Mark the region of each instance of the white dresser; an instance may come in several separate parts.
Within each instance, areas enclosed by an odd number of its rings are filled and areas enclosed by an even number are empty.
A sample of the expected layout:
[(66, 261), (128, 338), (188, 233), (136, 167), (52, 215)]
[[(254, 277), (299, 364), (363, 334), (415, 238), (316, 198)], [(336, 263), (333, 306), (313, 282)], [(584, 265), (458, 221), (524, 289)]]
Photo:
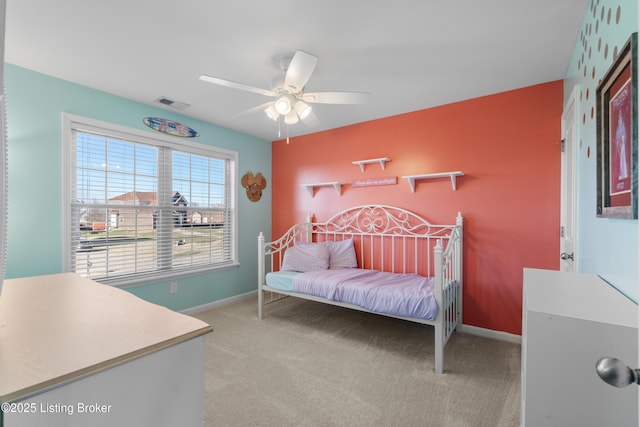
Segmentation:
[(524, 269), (522, 357), (522, 391), (521, 424), (528, 427), (548, 426), (569, 427), (573, 426), (594, 427), (638, 426), (638, 386), (634, 385), (624, 388), (615, 388), (602, 381), (594, 369), (599, 358), (607, 356), (614, 357), (623, 361), (632, 368), (638, 368), (638, 344), (637, 335), (638, 313), (636, 304), (597, 276), (586, 274), (533, 269)]
[(0, 400), (2, 407), (0, 427), (51, 426), (202, 426), (204, 418), (204, 336), (212, 330), (211, 326), (199, 320), (144, 301), (128, 292), (92, 281), (71, 273), (7, 280), (0, 296)]

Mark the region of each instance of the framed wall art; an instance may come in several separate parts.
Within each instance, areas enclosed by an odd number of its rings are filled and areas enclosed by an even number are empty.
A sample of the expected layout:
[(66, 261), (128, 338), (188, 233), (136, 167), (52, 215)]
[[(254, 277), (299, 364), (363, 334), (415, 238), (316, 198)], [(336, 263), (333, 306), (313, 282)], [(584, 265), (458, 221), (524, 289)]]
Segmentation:
[(597, 137), (597, 217), (638, 219), (638, 138), (637, 105), (637, 33), (634, 32), (598, 85), (596, 92)]

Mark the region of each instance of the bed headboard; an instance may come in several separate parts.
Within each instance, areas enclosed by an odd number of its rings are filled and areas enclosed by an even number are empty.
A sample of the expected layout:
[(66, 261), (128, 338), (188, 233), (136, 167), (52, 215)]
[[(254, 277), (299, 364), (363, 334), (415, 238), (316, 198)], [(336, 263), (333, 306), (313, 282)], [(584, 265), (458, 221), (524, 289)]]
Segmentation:
[[(413, 213), (397, 207), (382, 205), (365, 205), (350, 208), (336, 214), (325, 222), (312, 222), (310, 217), (305, 223), (294, 225), (278, 240), (268, 243), (264, 255), (271, 255), (271, 271), (278, 270), (282, 263), (282, 256), (287, 247), (292, 246), (296, 240), (311, 242), (320, 242), (328, 240), (338, 241), (353, 238), (359, 267), (399, 273), (412, 273), (428, 276), (434, 276), (434, 249), (446, 253), (456, 250), (450, 241), (456, 242), (461, 239), (462, 227), (462, 217), (459, 212), (455, 224), (447, 225), (435, 225)], [(462, 268), (458, 264), (450, 268)]]

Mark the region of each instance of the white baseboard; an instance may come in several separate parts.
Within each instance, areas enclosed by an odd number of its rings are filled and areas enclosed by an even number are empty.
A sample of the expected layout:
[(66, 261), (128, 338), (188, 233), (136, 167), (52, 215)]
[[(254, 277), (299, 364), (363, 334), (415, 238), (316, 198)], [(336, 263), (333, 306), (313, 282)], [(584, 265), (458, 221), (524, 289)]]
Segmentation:
[(208, 310), (213, 308), (218, 307), (229, 304), (236, 301), (253, 297), (254, 299), (257, 294), (257, 290), (242, 294), (204, 304), (182, 310), (179, 312), (184, 314), (191, 315)]
[(522, 340), (521, 336), (505, 332), (497, 331), (492, 330), (469, 325), (463, 325), (459, 329), (460, 332), (479, 336), (493, 339), (515, 343), (521, 345)]

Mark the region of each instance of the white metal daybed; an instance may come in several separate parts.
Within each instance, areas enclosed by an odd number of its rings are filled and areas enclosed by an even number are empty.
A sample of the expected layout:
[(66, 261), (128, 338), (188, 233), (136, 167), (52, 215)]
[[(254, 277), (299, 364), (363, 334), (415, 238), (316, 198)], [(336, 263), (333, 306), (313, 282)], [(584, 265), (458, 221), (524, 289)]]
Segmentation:
[[(261, 232), (258, 238), (258, 318), (262, 319), (266, 302), (275, 302), (283, 296), (292, 296), (435, 326), (435, 371), (442, 374), (444, 367), (444, 348), (450, 336), (461, 323), (462, 303), (462, 217), (459, 212), (454, 225), (434, 225), (405, 209), (381, 205), (367, 205), (346, 209), (322, 223), (307, 222), (293, 226), (281, 237), (271, 242), (266, 242)], [(264, 296), (268, 291), (270, 298)]]

